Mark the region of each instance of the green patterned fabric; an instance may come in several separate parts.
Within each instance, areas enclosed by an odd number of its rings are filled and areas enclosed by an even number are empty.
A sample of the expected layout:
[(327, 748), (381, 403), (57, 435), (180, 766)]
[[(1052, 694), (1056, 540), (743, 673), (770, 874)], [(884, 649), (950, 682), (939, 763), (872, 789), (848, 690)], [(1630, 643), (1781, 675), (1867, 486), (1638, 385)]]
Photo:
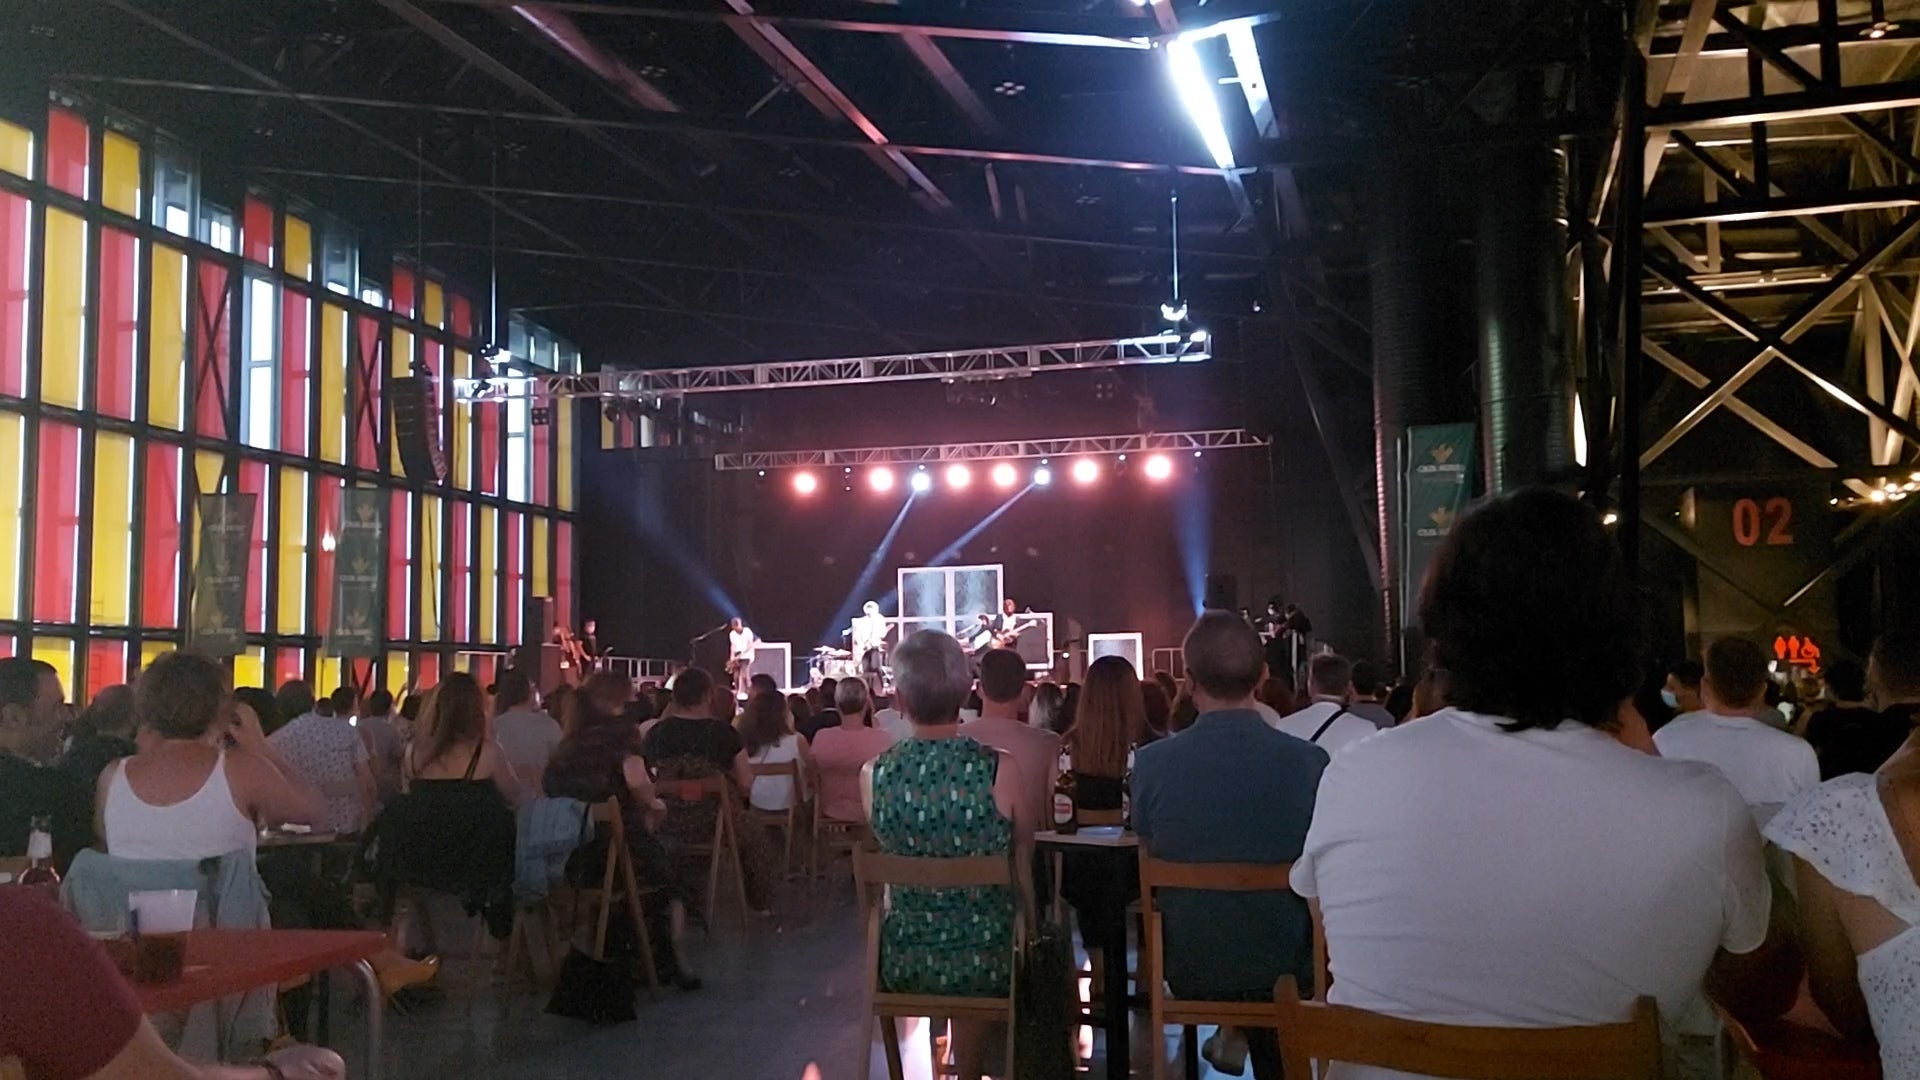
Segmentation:
[[(995, 752), (968, 737), (941, 739), (906, 738), (874, 761), (872, 832), (882, 852), (895, 855), (938, 858), (1008, 854), (1012, 843), (1012, 823), (1000, 814), (992, 795), (998, 760)], [(972, 996), (1003, 996), (1009, 991), (1014, 897), (1007, 887), (893, 888), (881, 929), (881, 985), (890, 992)]]

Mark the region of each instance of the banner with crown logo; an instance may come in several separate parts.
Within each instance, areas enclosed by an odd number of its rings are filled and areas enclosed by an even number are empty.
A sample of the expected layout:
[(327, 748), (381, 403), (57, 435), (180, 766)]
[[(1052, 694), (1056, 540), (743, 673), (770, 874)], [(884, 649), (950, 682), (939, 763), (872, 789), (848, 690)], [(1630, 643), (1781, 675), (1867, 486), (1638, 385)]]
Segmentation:
[(345, 490), (335, 553), (334, 600), (327, 652), (338, 657), (379, 657), (383, 650), (383, 629), (380, 604), (385, 591), (387, 492), (378, 488), (352, 487)]
[(1412, 622), (1412, 613), (1428, 564), (1466, 505), (1472, 490), (1477, 444), (1477, 426), (1471, 423), (1412, 426), (1408, 428), (1403, 489), (1405, 509), (1401, 550), (1402, 593), (1407, 624)]
[(188, 644), (197, 652), (209, 656), (233, 656), (246, 648), (245, 619), (251, 563), (251, 543), (255, 525), (256, 496), (252, 494), (199, 494), (195, 505), (199, 516), (198, 548), (192, 583)]

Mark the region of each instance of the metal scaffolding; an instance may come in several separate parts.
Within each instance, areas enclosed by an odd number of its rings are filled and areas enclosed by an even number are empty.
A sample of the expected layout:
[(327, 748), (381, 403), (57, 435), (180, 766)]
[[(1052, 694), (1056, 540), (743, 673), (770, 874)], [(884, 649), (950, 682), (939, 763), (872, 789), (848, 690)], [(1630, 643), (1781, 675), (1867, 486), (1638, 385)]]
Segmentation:
[(722, 453), (714, 458), (717, 470), (732, 471), (806, 467), (841, 467), (943, 463), (1162, 452), (1221, 450), (1270, 447), (1271, 437), (1251, 434), (1243, 429), (1218, 429), (1182, 432), (1078, 437), (1043, 440), (1028, 440), (814, 450), (787, 450)]
[(577, 375), (532, 375), (509, 372), (490, 377), (455, 381), (454, 400), (468, 403), (589, 398), (604, 400), (649, 400), (693, 394), (855, 385), (867, 383), (936, 380), (955, 382), (1025, 378), (1039, 372), (1089, 370), (1126, 366), (1198, 362), (1211, 359), (1211, 337), (1204, 331), (1116, 339), (836, 359), (787, 361), (737, 365), (637, 370), (608, 369)]

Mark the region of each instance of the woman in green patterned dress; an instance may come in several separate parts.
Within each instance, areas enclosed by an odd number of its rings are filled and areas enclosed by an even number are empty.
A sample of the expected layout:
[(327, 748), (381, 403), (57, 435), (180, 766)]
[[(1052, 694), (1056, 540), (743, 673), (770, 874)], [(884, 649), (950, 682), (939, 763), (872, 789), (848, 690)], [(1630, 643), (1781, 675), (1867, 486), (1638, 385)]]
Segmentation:
[[(1022, 786), (1012, 758), (959, 734), (959, 711), (973, 685), (970, 666), (956, 639), (936, 631), (921, 631), (898, 646), (892, 656), (899, 705), (912, 721), (914, 737), (896, 744), (864, 768), (862, 780), (873, 836), (886, 854), (933, 858), (1009, 854), (1016, 835), (1025, 835), (1034, 825), (1016, 820)], [(891, 888), (881, 933), (880, 978), (886, 991), (963, 996), (1000, 996), (1009, 993), (1015, 896), (1007, 887)], [(954, 1022), (953, 1041), (960, 1076), (972, 1080), (982, 1076), (982, 1052), (995, 1033), (985, 1023)]]

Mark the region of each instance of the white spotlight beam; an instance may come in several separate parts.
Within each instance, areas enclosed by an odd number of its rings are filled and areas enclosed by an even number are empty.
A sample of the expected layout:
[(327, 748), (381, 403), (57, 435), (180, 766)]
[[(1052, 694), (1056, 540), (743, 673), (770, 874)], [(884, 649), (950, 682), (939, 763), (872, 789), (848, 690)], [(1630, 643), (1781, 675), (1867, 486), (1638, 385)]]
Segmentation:
[(855, 358), (772, 362), (756, 364), (638, 370), (607, 369), (578, 375), (532, 375), (511, 373), (489, 379), (455, 380), (454, 400), (469, 403), (590, 398), (643, 401), (692, 394), (788, 389), (927, 380), (978, 381), (1028, 377), (1043, 372), (1206, 361), (1212, 358), (1208, 336), (1169, 333), (1151, 336)]
[(1198, 55), (1194, 39), (1183, 35), (1166, 44), (1169, 72), (1177, 95), (1194, 124), (1215, 164), (1221, 169), (1228, 170), (1235, 168), (1235, 158), (1216, 99), (1213, 86)]
[(806, 467), (854, 467), (870, 465), (902, 465), (1143, 453), (1158, 451), (1196, 451), (1270, 447), (1272, 439), (1240, 429), (1215, 429), (1182, 432), (1078, 437), (1057, 439), (812, 450), (779, 450), (717, 454), (714, 459), (717, 470), (730, 471)]

